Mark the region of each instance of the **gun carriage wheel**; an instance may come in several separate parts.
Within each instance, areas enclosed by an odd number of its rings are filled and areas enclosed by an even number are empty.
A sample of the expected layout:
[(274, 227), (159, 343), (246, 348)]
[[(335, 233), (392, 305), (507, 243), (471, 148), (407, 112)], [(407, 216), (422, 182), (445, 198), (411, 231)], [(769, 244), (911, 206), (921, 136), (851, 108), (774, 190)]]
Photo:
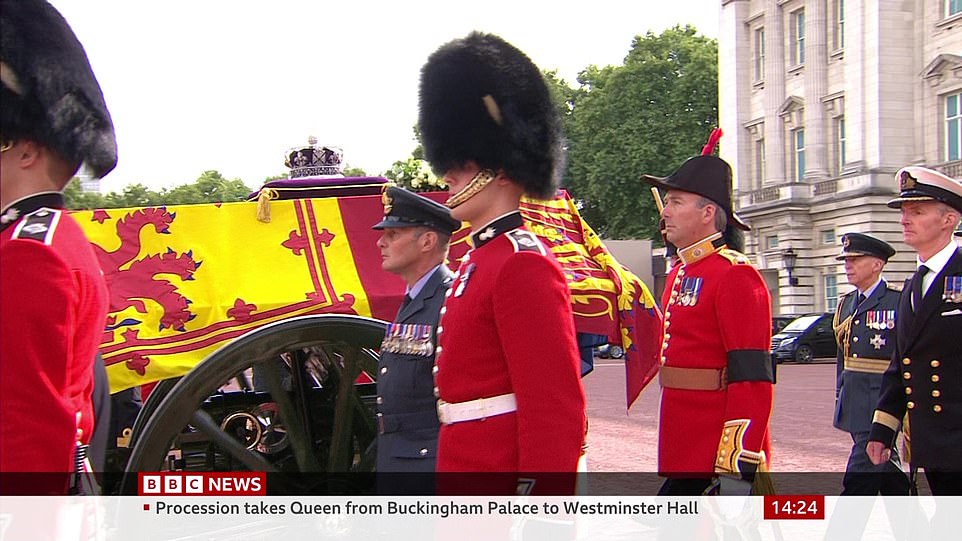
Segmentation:
[(220, 471), (243, 470), (274, 472), (369, 472), (374, 470), (377, 430), (374, 413), (376, 370), (385, 324), (378, 320), (348, 315), (313, 315), (270, 324), (242, 336), (211, 354), (181, 379), (164, 385), (171, 387), (150, 406), (140, 429), (136, 431), (122, 491), (136, 493), (137, 471)]

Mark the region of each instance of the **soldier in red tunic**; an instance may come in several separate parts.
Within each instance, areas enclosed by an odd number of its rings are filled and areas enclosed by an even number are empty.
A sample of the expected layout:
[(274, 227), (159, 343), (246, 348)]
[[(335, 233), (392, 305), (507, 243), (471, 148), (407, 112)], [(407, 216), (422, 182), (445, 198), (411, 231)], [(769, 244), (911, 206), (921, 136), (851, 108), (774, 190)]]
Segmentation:
[[(81, 44), (55, 8), (40, 0), (4, 2), (0, 18), (3, 36), (2, 49), (0, 136), (0, 208), (0, 317), (0, 472), (76, 472), (84, 463), (84, 455), (94, 429), (93, 393), (95, 356), (104, 328), (107, 309), (107, 293), (104, 278), (92, 248), (77, 224), (64, 210), (62, 190), (84, 161), (98, 178), (111, 170), (116, 162), (116, 148), (110, 116)], [(35, 487), (4, 486), (4, 493), (21, 491), (66, 493), (72, 476), (65, 475)]]
[[(548, 198), (555, 193), (562, 163), (560, 122), (540, 71), (523, 53), (494, 35), (474, 33), (440, 47), (422, 69), (419, 125), (427, 159), (449, 186), (452, 215), (471, 224), (473, 249), (463, 258), (441, 313), (435, 371), (441, 425), (437, 464), (438, 472), (527, 472), (512, 478), (512, 486), (499, 489), (524, 493), (569, 492), (574, 489), (573, 476), (537, 476), (539, 472), (576, 472), (585, 432), (585, 401), (569, 291), (559, 264), (534, 234), (524, 229), (518, 208), (523, 194)], [(479, 491), (477, 486), (467, 486), (465, 492)]]
[(688, 159), (678, 170), (665, 179), (646, 175), (642, 179), (666, 191), (663, 215), (667, 240), (678, 247), (679, 264), (671, 269), (663, 296), (664, 328), (660, 374), (662, 393), (659, 430), (659, 472), (667, 478), (660, 493), (670, 495), (696, 495), (718, 485), (722, 494), (748, 494), (757, 470), (766, 466), (770, 458), (769, 421), (773, 398), (773, 368), (770, 360), (771, 318), (770, 297), (764, 280), (740, 250), (740, 231), (749, 229), (732, 210), (730, 165), (715, 156), (703, 155)]

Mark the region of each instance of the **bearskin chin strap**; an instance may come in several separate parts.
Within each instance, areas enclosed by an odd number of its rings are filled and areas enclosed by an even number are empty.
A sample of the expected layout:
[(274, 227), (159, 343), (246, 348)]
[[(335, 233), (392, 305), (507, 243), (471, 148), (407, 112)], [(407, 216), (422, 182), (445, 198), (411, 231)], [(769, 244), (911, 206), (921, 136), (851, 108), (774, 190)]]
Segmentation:
[(497, 175), (489, 169), (481, 169), (462, 190), (449, 197), (445, 204), (448, 207), (452, 209), (462, 204), (485, 188)]

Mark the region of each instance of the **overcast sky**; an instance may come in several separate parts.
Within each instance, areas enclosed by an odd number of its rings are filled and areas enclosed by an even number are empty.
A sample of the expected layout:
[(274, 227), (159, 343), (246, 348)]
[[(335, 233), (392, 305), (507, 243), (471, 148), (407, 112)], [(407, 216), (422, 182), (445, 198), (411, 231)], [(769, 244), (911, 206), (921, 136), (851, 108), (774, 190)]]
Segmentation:
[(315, 134), (321, 143), (342, 147), (348, 165), (364, 168), (370, 174), (382, 173), (397, 159), (407, 158), (415, 145), (411, 129), (416, 122), (419, 70), (429, 54), (443, 43), (476, 29), (496, 33), (523, 50), (543, 69), (556, 69), (570, 84), (587, 65), (621, 64), (635, 35), (689, 23), (706, 36), (717, 37), (720, 0), (579, 0), (532, 1), (520, 0), (447, 1), (199, 0), (148, 2), (124, 0), (52, 0), (84, 45), (113, 117), (119, 146), (119, 165), (101, 184), (106, 193), (138, 181), (154, 189), (192, 182), (206, 169), (216, 169), (229, 178), (239, 178), (254, 189), (268, 176), (284, 173), (283, 153)]

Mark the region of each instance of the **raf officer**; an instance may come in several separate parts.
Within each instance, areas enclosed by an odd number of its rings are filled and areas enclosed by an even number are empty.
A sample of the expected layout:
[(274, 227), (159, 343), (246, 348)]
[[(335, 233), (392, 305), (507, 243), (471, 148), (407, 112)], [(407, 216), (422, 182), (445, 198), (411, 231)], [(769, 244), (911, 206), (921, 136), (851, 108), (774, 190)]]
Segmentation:
[(79, 474), (88, 469), (87, 448), (94, 433), (95, 395), (99, 401), (105, 391), (102, 366), (95, 373), (95, 357), (107, 317), (107, 288), (94, 252), (79, 226), (64, 210), (63, 189), (84, 162), (97, 178), (106, 175), (116, 165), (117, 155), (112, 123), (101, 90), (79, 41), (63, 17), (46, 2), (39, 0), (3, 2), (0, 12), (0, 69), (0, 221), (0, 385), (0, 472), (71, 472), (78, 475), (58, 477), (28, 491), (50, 493), (92, 491)]
[[(436, 407), (432, 370), (435, 358), (436, 329), (440, 310), (453, 277), (445, 262), (450, 237), (461, 225), (443, 205), (398, 187), (390, 186), (383, 193), (384, 219), (372, 227), (383, 232), (377, 243), (381, 253), (383, 269), (401, 277), (406, 285), (405, 299), (393, 323), (388, 326), (382, 346), (377, 383), (378, 424), (379, 428), (377, 462), (378, 472), (433, 472), (435, 467), (439, 422)], [(396, 482), (392, 488), (383, 478), (379, 483), (381, 491), (407, 490)], [(433, 487), (431, 480), (424, 488)]]
[(962, 325), (962, 249), (954, 243), (953, 234), (962, 216), (962, 182), (930, 169), (912, 166), (901, 169), (896, 177), (900, 184), (900, 196), (889, 202), (889, 207), (900, 208), (904, 242), (917, 251), (918, 269), (903, 289), (898, 310), (895, 352), (885, 374), (866, 451), (874, 464), (889, 461), (895, 437), (902, 419), (907, 412), (911, 436), (912, 466), (924, 468), (928, 483), (934, 495), (962, 495), (962, 398), (962, 342), (958, 338)]
[(865, 452), (883, 373), (888, 366), (895, 347), (895, 325), (900, 289), (888, 284), (881, 276), (883, 267), (896, 252), (888, 243), (861, 233), (849, 233), (842, 236), (842, 251), (836, 259), (843, 261), (847, 280), (855, 289), (843, 296), (838, 303), (833, 324), (838, 345), (836, 395), (834, 426), (849, 433), (853, 441), (843, 481), (842, 495), (908, 495), (909, 483), (900, 466), (898, 453), (894, 451), (889, 461), (877, 466), (872, 464)]

